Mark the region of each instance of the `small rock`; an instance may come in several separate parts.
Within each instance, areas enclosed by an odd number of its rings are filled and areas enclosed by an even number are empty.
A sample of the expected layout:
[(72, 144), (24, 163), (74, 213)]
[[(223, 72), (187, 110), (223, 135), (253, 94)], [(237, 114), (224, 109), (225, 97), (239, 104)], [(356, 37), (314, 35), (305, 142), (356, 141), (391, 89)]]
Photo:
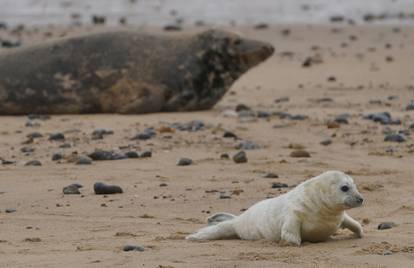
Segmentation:
[(399, 142), (399, 143), (407, 141), (406, 140), (405, 135), (401, 134), (387, 134), (384, 139), (384, 141), (389, 142)]
[(33, 132), (26, 135), (26, 137), (30, 139), (39, 138), (44, 136), (40, 133), (38, 132), (37, 132)]
[(49, 140), (56, 141), (64, 140), (65, 138), (64, 134), (62, 133), (52, 133), (54, 134), (50, 134), (49, 139)]
[(322, 141), (321, 140), (320, 144), (326, 146), (330, 145), (330, 143), (331, 145), (333, 141), (331, 139), (327, 139)]
[(123, 251), (127, 252), (130, 251), (136, 251), (143, 252), (145, 250), (143, 246), (137, 245), (126, 245), (123, 247)]
[(248, 162), (247, 156), (245, 152), (244, 151), (240, 151), (233, 156), (233, 161), (236, 163), (244, 163)]
[(80, 156), (76, 162), (76, 165), (91, 165), (92, 163), (92, 159), (90, 157), (84, 156)]
[(223, 192), (219, 192), (219, 199), (231, 199), (231, 195), (229, 193), (222, 191)]
[(414, 123), (413, 123), (408, 127), (412, 130), (414, 130)]
[(266, 111), (258, 111), (257, 113), (257, 117), (260, 118), (269, 118), (271, 115), (271, 113)]
[(73, 146), (69, 143), (64, 143), (60, 145), (59, 144), (59, 148), (65, 149), (66, 148), (70, 148)]
[(116, 185), (107, 185), (101, 182), (96, 182), (94, 185), (94, 190), (95, 194), (100, 195), (110, 194), (114, 194), (123, 193), (123, 192), (122, 188)]
[(336, 123), (343, 124), (348, 124), (348, 120), (349, 114), (341, 114), (337, 116), (336, 116), (334, 120)]
[(26, 162), (25, 166), (42, 166), (41, 162), (38, 160), (33, 160)]
[(273, 101), (276, 103), (278, 103), (287, 102), (291, 99), (288, 97), (280, 97), (282, 98), (278, 98)]
[(271, 179), (275, 178), (279, 178), (280, 177), (276, 174), (271, 172), (267, 173), (262, 177), (265, 178), (273, 178)]
[(224, 153), (220, 155), (220, 159), (230, 159), (230, 158), (229, 154), (225, 153)]
[(63, 188), (63, 193), (66, 194), (80, 194), (79, 188), (82, 188), (82, 185), (76, 184), (73, 184), (69, 185)]
[(383, 256), (392, 255), (392, 251), (385, 249), (384, 250), (382, 253)]
[(26, 153), (31, 153), (35, 151), (35, 149), (30, 147), (22, 147), (20, 150), (21, 152)]
[(148, 140), (156, 136), (156, 132), (154, 128), (148, 128), (143, 131), (144, 132), (139, 133), (132, 138), (132, 140)]
[(390, 229), (396, 226), (396, 224), (392, 222), (383, 222), (379, 224), (377, 228), (379, 229), (377, 230), (381, 230)]
[(96, 140), (101, 139), (103, 139), (105, 135), (110, 135), (114, 134), (114, 131), (105, 129), (97, 129), (92, 132), (92, 139)]
[(182, 29), (182, 27), (178, 25), (170, 24), (168, 25), (166, 25), (163, 27), (164, 31), (181, 31)]
[(238, 139), (238, 136), (232, 132), (228, 131), (225, 131), (223, 135), (223, 138), (231, 138)]
[(260, 149), (261, 147), (261, 146), (253, 142), (246, 140), (241, 142), (237, 145), (234, 147), (238, 150), (251, 150)]
[(409, 111), (414, 110), (414, 100), (411, 100), (406, 107), (406, 110)]
[(307, 158), (311, 157), (310, 153), (304, 150), (296, 150), (291, 152), (290, 157), (299, 158)]
[(261, 23), (254, 25), (254, 29), (259, 30), (261, 30), (269, 28), (269, 25), (266, 23)]
[(205, 125), (203, 121), (198, 120), (194, 120), (187, 123), (174, 123), (170, 125), (171, 128), (176, 129), (180, 131), (184, 131), (195, 132), (204, 129)]
[(152, 157), (152, 151), (150, 150), (147, 150), (143, 151), (140, 155), (141, 158), (148, 158)]
[(238, 104), (235, 109), (236, 112), (247, 111), (251, 111), (250, 107), (246, 106), (248, 105), (242, 104)]
[(13, 208), (8, 208), (10, 209), (6, 209), (5, 212), (8, 213), (13, 213), (17, 212), (17, 210)]
[(41, 126), (41, 125), (40, 123), (29, 120), (30, 121), (26, 122), (25, 126), (27, 127), (31, 127), (36, 128)]
[(286, 188), (289, 186), (285, 183), (276, 182), (272, 183), (271, 188)]
[(57, 161), (63, 159), (63, 155), (59, 153), (55, 153), (56, 154), (53, 154), (51, 159), (53, 160), (51, 161)]
[(126, 156), (112, 151), (99, 150), (95, 150), (94, 152), (88, 155), (92, 160), (97, 161), (113, 160), (117, 160), (126, 159)]
[(139, 154), (137, 152), (133, 151), (128, 151), (130, 152), (126, 152), (125, 155), (127, 158), (139, 158)]
[(193, 162), (192, 159), (186, 158), (180, 158), (177, 163), (177, 166), (187, 166), (192, 165)]

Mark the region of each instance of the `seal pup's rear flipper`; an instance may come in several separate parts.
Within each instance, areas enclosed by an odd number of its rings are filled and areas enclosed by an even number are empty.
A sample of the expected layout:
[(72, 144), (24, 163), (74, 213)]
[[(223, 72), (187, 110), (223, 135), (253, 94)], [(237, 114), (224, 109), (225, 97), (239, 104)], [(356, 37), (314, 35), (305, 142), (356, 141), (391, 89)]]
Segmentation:
[(233, 226), (233, 220), (226, 220), (215, 225), (211, 225), (198, 230), (197, 232), (186, 237), (187, 240), (212, 240), (225, 239), (236, 238), (238, 237), (236, 232)]
[(219, 212), (221, 213), (217, 213), (208, 218), (207, 217), (207, 222), (209, 226), (218, 224), (218, 223), (229, 220), (234, 219), (236, 216), (232, 214), (223, 212)]

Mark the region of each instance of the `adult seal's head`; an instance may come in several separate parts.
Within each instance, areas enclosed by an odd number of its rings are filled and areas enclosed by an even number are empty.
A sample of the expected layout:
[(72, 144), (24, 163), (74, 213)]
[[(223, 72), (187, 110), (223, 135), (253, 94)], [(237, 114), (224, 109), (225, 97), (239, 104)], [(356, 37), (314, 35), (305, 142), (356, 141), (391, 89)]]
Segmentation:
[(181, 94), (177, 94), (177, 88), (167, 101), (164, 110), (199, 110), (208, 109), (218, 102), (231, 86), (240, 76), (253, 67), (264, 61), (273, 54), (274, 49), (271, 44), (259, 41), (244, 38), (237, 34), (218, 30), (208, 30), (193, 37), (189, 47), (187, 53), (194, 53), (194, 57), (183, 57), (187, 58), (186, 62), (179, 62), (177, 66), (177, 70), (181, 75), (176, 76), (177, 80), (174, 82), (181, 86)]

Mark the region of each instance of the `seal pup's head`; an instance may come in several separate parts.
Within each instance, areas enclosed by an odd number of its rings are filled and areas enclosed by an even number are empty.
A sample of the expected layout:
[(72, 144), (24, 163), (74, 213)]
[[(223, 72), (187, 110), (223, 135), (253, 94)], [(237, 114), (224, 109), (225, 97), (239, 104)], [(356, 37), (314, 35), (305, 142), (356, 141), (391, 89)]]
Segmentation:
[[(243, 38), (239, 35), (234, 33), (218, 30), (208, 30), (198, 34), (192, 38), (189, 46), (184, 52), (186, 62), (178, 65), (184, 73), (184, 81), (179, 81), (180, 74), (176, 76), (177, 81), (175, 85), (176, 90), (171, 95), (175, 98), (170, 98), (167, 102), (165, 110), (201, 110), (208, 109), (215, 105), (224, 95), (229, 90), (231, 86), (240, 76), (253, 67), (264, 61), (273, 54), (274, 49), (271, 44), (259, 41)], [(194, 56), (190, 55), (195, 50)]]
[(313, 179), (316, 187), (321, 193), (321, 199), (327, 208), (338, 210), (344, 210), (361, 206), (363, 202), (363, 197), (359, 192), (352, 178), (348, 175), (342, 172), (338, 171), (328, 171), (318, 176)]

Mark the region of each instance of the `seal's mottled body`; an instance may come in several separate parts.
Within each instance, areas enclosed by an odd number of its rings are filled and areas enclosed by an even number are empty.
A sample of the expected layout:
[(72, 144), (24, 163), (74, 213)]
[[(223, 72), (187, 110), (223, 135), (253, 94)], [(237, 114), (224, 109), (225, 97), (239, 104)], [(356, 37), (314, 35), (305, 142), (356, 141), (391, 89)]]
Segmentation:
[(208, 109), (214, 105), (240, 76), (249, 69), (268, 58), (273, 52), (273, 47), (265, 43), (243, 39), (234, 34), (214, 30), (210, 30), (197, 35), (176, 37), (153, 35), (126, 31), (102, 33), (60, 40), (37, 46), (19, 49), (0, 55), (0, 114), (48, 113), (53, 114), (80, 113), (129, 113), (134, 114), (165, 111), (183, 111)]

